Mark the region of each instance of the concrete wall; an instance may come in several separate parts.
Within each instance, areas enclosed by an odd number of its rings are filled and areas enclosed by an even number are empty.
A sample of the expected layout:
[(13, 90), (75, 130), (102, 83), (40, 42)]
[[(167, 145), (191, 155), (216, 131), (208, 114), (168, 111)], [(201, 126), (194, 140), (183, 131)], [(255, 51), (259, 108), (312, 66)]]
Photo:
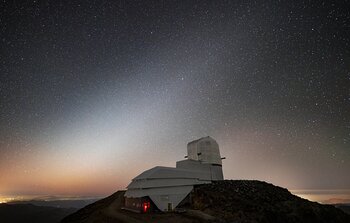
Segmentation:
[(203, 172), (205, 176), (204, 180), (221, 180), (225, 179), (223, 177), (222, 165), (210, 164), (201, 163), (200, 161), (190, 160), (183, 160), (181, 161), (176, 162), (176, 168), (179, 169), (187, 169), (193, 171)]

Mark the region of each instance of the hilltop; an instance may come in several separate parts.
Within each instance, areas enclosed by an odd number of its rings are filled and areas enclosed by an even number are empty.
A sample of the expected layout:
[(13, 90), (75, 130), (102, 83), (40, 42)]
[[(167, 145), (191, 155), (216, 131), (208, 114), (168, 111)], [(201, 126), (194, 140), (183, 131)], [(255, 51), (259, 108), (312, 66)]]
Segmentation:
[(253, 223), (257, 222), (292, 223), (300, 222), (313, 223), (350, 223), (350, 216), (334, 206), (328, 205), (323, 205), (303, 199), (292, 194), (286, 189), (264, 182), (259, 181), (237, 180), (226, 180), (203, 185), (196, 186), (190, 195), (192, 202), (182, 204), (181, 208), (185, 209), (187, 212), (179, 213), (153, 213), (141, 214), (129, 212), (121, 209), (124, 201), (124, 196), (125, 191), (119, 191), (108, 197), (89, 205), (73, 214), (63, 219), (61, 223), (94, 222), (106, 222), (117, 223), (121, 222), (125, 223), (132, 222), (155, 222), (160, 223), (164, 222), (169, 223), (174, 222), (178, 223), (182, 222), (186, 223), (205, 222), (222, 222)]
[(64, 208), (48, 207), (38, 206), (31, 204), (8, 204), (0, 204), (0, 222), (5, 223), (26, 223), (30, 222), (41, 223), (54, 223), (58, 222), (68, 215), (76, 211), (78, 209), (70, 208)]

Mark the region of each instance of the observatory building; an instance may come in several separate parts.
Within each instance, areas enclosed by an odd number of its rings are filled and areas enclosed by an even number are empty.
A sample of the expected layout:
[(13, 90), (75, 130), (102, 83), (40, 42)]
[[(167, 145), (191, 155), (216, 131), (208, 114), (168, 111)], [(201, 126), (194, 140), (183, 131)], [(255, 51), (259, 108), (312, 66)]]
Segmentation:
[(176, 167), (165, 167), (157, 166), (145, 171), (133, 179), (131, 183), (127, 186), (127, 190), (125, 194), (125, 209), (133, 210), (139, 212), (148, 212), (154, 210), (167, 211), (171, 211), (179, 205), (181, 201), (185, 199), (189, 193), (193, 190), (194, 185), (211, 183), (213, 181), (223, 180), (222, 164), (222, 160), (217, 142), (209, 136), (187, 143), (187, 159), (176, 162)]

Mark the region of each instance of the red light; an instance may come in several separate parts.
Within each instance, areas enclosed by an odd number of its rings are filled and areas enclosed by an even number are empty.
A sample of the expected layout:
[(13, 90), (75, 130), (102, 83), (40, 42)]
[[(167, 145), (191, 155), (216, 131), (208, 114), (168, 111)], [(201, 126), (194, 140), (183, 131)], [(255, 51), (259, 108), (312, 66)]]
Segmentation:
[(144, 202), (143, 205), (143, 212), (147, 212), (147, 211), (150, 207), (150, 202)]

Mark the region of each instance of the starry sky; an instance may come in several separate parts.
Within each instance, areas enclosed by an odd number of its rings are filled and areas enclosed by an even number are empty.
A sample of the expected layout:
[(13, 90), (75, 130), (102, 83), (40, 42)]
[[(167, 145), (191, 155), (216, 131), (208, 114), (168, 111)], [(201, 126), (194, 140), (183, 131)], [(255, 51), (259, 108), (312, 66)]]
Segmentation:
[(290, 189), (321, 190), (350, 189), (350, 22), (349, 1), (203, 1), (56, 1), (12, 1), (2, 0), (0, 6), (0, 195), (22, 195), (26, 194), (91, 196), (107, 195), (126, 186), (132, 178), (144, 170), (157, 165), (172, 166), (186, 155), (186, 143), (192, 140), (209, 135), (218, 141), (222, 156), (228, 158), (223, 161), (225, 179), (254, 179), (267, 181)]

